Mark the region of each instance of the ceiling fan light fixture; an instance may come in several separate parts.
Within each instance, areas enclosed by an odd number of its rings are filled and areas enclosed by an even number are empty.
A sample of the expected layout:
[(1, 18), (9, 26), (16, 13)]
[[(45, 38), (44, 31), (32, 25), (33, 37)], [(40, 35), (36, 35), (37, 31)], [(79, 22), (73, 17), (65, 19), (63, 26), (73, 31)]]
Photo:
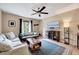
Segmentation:
[(40, 9), (39, 7), (38, 10), (39, 11), (32, 9), (35, 13), (31, 15), (39, 14), (38, 15), (40, 18), (41, 16), (41, 14), (48, 14), (48, 12), (43, 12), (43, 10), (47, 7), (44, 6)]

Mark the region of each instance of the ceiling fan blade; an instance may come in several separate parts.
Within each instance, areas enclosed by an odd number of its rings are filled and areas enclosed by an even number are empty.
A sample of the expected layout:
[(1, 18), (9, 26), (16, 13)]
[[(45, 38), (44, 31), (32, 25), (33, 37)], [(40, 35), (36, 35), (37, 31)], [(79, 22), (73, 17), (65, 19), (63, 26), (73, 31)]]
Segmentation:
[(31, 14), (34, 15), (38, 13), (36, 13)]
[(42, 14), (49, 14), (46, 12), (39, 12)]
[(40, 8), (37, 9), (40, 10)]
[(31, 9), (36, 12), (38, 11)]
[(43, 11), (46, 7), (44, 5), (39, 11), (39, 12)]

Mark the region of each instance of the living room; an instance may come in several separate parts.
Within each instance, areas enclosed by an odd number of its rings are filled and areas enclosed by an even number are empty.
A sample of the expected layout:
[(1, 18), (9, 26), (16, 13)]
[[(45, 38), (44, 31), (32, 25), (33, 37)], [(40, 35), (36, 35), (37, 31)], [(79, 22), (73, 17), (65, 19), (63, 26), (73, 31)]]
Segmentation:
[[(43, 41), (41, 43), (41, 45), (37, 44), (37, 46), (32, 45), (33, 47), (37, 47), (40, 49), (34, 48), (35, 49), (31, 48), (31, 49), (35, 51), (31, 51), (34, 53), (32, 54), (39, 55), (56, 55), (56, 54), (60, 55), (64, 54), (66, 55), (71, 54), (69, 55), (75, 54), (79, 54), (78, 51), (79, 53), (78, 47), (79, 49), (79, 43), (78, 45), (79, 41), (78, 43), (79, 35), (78, 37), (79, 33), (79, 19), (78, 21), (79, 13), (78, 15), (79, 9), (79, 4), (70, 3), (64, 4), (66, 3), (54, 3), (56, 4), (50, 3), (45, 3), (41, 4), (43, 3), (38, 4), (32, 3), (34, 4), (30, 3), (29, 4), (25, 3), (26, 4), (19, 3), (11, 4), (13, 3), (3, 3), (1, 4), (0, 2), (0, 32), (1, 34), (12, 33), (12, 32), (16, 34), (15, 35), (26, 43), (26, 39), (27, 37), (28, 39), (27, 41), (32, 40), (38, 39), (39, 41)], [(52, 43), (54, 43), (53, 46), (46, 41), (48, 41)], [(59, 52), (58, 53), (58, 48), (56, 47), (63, 48), (59, 50), (61, 51)], [(19, 54), (23, 52), (18, 52), (14, 54)], [(41, 11), (41, 7), (43, 11), (39, 12), (40, 9)], [(40, 14), (44, 12), (44, 11), (47, 13), (42, 14)], [(42, 47), (49, 47), (44, 49)], [(26, 8), (22, 6), (25, 6), (26, 5)], [(32, 34), (36, 34), (37, 35), (32, 35)], [(66, 47), (64, 49), (63, 45), (64, 46)], [(29, 42), (31, 43), (33, 41)], [(19, 49), (15, 50), (18, 51), (18, 50)], [(53, 50), (51, 50), (51, 49), (55, 49)], [(44, 41), (41, 40), (46, 40)], [(53, 5), (53, 9), (52, 7)], [(61, 45), (62, 47), (60, 47)], [(49, 48), (50, 50), (49, 52)], [(55, 8), (56, 7), (58, 8)], [(46, 10), (43, 10), (44, 9)], [(33, 14), (34, 13), (36, 14)], [(55, 45), (56, 44), (58, 45)], [(46, 45), (48, 46), (45, 46)]]

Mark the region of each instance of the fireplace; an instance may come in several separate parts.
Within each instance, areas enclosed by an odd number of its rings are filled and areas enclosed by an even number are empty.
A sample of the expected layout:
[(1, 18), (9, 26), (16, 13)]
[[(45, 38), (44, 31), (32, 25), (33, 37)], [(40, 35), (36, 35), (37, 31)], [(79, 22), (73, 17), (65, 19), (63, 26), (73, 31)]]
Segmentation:
[(47, 31), (48, 35), (47, 34), (49, 40), (50, 39), (51, 39), (59, 42), (60, 40), (60, 31)]

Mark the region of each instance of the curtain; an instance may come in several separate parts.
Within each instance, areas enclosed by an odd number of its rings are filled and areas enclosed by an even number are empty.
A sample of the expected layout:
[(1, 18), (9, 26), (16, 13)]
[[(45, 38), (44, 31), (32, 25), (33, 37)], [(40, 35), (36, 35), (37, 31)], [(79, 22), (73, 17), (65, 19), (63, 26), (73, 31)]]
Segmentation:
[(31, 32), (33, 32), (33, 21), (31, 19)]
[(19, 24), (19, 36), (21, 32), (22, 34), (22, 19), (19, 19), (20, 23)]

